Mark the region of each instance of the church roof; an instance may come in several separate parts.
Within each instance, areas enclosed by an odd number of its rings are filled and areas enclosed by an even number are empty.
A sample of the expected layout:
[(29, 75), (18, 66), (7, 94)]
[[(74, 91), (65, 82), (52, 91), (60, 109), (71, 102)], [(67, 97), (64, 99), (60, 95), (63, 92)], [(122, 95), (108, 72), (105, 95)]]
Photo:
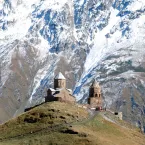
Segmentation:
[(55, 79), (66, 79), (62, 73), (60, 71), (55, 77)]
[(56, 90), (52, 88), (49, 88), (49, 90), (51, 90), (53, 92), (57, 91)]
[(100, 86), (98, 82), (94, 79), (94, 80), (91, 86), (93, 87), (100, 88)]
[(70, 92), (72, 92), (72, 90), (70, 89), (66, 89)]

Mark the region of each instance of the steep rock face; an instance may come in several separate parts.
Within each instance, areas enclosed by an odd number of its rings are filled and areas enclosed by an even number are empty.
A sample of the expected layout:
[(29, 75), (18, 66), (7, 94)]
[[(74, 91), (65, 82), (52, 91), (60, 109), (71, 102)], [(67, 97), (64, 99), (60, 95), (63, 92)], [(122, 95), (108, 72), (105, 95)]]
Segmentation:
[[(137, 122), (138, 125), (143, 128), (141, 124), (142, 121), (144, 125), (144, 105), (145, 101), (144, 89), (144, 44), (143, 40), (144, 36), (144, 7), (143, 2), (141, 3), (133, 1), (121, 1), (119, 2), (115, 1), (110, 9), (111, 9), (110, 14), (107, 25), (98, 32), (95, 37), (96, 42), (92, 48), (87, 56), (84, 66), (84, 70), (80, 80), (74, 92), (81, 100), (81, 102), (85, 102), (88, 95), (88, 85), (90, 84), (91, 78), (96, 77), (101, 84), (105, 102), (104, 103), (105, 106), (110, 107), (115, 110), (123, 111), (124, 115), (124, 119), (126, 119), (133, 122), (133, 123)], [(80, 94), (85, 94), (82, 99)]]
[(145, 9), (145, 2), (142, 0), (138, 1), (132, 0), (111, 0), (107, 1), (101, 0), (65, 0), (61, 2), (57, 0), (54, 0), (50, 2), (46, 1), (33, 0), (29, 1), (7, 1), (3, 1), (0, 5), (0, 58), (1, 65), (0, 98), (0, 108), (3, 115), (0, 119), (2, 121), (6, 120), (14, 115), (20, 114), (26, 104), (31, 105), (41, 102), (46, 92), (47, 87), (53, 87), (53, 82), (54, 72), (60, 71), (66, 75), (68, 88), (72, 88), (78, 100), (84, 103), (88, 95), (88, 88), (93, 78), (96, 78), (101, 84), (105, 103), (103, 104), (116, 110), (123, 111), (125, 119), (129, 120), (140, 125), (144, 122), (144, 113), (145, 96), (143, 91), (145, 87), (144, 78), (144, 41), (145, 30), (144, 25), (145, 21), (144, 17)]

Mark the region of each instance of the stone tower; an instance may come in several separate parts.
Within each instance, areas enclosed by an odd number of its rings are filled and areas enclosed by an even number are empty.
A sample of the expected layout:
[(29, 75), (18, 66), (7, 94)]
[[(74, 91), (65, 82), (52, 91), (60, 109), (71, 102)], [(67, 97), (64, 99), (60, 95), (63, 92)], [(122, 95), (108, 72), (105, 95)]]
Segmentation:
[(60, 71), (55, 77), (54, 80), (54, 89), (61, 88), (66, 88), (66, 79)]
[(95, 79), (90, 87), (89, 92), (88, 104), (90, 104), (92, 108), (93, 107), (102, 107), (102, 101), (101, 92), (101, 88), (99, 84), (100, 83), (95, 82), (97, 81)]

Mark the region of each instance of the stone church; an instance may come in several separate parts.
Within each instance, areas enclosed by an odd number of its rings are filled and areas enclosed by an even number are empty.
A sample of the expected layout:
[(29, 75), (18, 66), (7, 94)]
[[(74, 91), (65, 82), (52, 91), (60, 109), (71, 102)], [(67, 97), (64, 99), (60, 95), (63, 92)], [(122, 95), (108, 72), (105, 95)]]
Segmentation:
[(45, 98), (45, 102), (57, 101), (70, 103), (74, 104), (76, 101), (75, 97), (73, 96), (72, 95), (72, 91), (71, 89), (67, 89), (66, 86), (66, 79), (60, 71), (55, 77), (54, 80), (54, 90), (53, 88), (49, 88), (47, 91), (47, 96)]
[(102, 107), (102, 99), (101, 92), (101, 88), (99, 84), (100, 83), (95, 82), (97, 81), (95, 79), (90, 87), (89, 92), (88, 104), (93, 108), (93, 107), (96, 108)]

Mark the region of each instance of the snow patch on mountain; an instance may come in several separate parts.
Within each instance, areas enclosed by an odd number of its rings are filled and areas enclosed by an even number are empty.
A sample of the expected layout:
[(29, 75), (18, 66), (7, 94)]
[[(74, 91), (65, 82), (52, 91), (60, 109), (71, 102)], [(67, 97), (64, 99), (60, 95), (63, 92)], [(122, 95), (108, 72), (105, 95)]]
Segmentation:
[(144, 6), (144, 0), (137, 0), (133, 2), (133, 3), (128, 6), (128, 9), (132, 11), (136, 11), (142, 9)]
[[(85, 67), (85, 73), (89, 73), (88, 71), (92, 69), (98, 62), (99, 61), (100, 61), (103, 56), (106, 55), (107, 51), (110, 52), (110, 48), (108, 51), (109, 46), (118, 39), (119, 36), (120, 37), (119, 33), (117, 33), (116, 31), (118, 37), (115, 36), (111, 38), (112, 39), (108, 41), (106, 37), (106, 36), (113, 27), (113, 26), (117, 24), (120, 19), (120, 18), (116, 16), (118, 12), (117, 10), (112, 9), (111, 10), (110, 9), (111, 13), (109, 21), (109, 24), (102, 30), (100, 32), (99, 28), (98, 31), (95, 35), (94, 41), (94, 45), (87, 57), (84, 67)], [(111, 51), (113, 51), (112, 49)]]
[[(143, 108), (141, 101), (136, 100), (135, 91), (142, 95), (138, 98), (142, 99), (143, 94), (140, 88), (144, 88), (143, 84), (144, 80), (144, 54), (145, 22), (145, 2), (142, 0), (90, 0), (62, 0), (64, 1), (54, 0), (49, 1), (47, 0), (20, 0), (10, 0), (4, 1), (0, 0), (0, 52), (2, 89), (1, 94), (7, 96), (12, 96), (15, 91), (13, 98), (17, 100), (17, 107), (18, 109), (23, 102), (23, 98), (29, 99), (28, 103), (40, 103), (45, 96), (46, 90), (48, 87), (53, 86), (53, 78), (56, 71), (61, 71), (66, 75), (68, 82), (67, 82), (74, 90), (74, 94), (78, 100), (85, 103), (88, 96), (88, 89), (93, 79), (96, 78), (100, 83), (102, 87), (104, 98), (110, 108), (115, 102), (120, 110), (126, 102), (130, 102), (137, 108), (137, 103), (139, 108)], [(124, 99), (123, 103), (120, 98), (124, 97), (123, 92), (131, 93), (129, 97)], [(13, 105), (11, 108), (15, 108), (13, 103), (15, 101), (8, 103)], [(123, 89), (128, 87), (128, 91)], [(25, 92), (21, 91), (25, 88)], [(14, 82), (13, 85), (9, 82)]]

